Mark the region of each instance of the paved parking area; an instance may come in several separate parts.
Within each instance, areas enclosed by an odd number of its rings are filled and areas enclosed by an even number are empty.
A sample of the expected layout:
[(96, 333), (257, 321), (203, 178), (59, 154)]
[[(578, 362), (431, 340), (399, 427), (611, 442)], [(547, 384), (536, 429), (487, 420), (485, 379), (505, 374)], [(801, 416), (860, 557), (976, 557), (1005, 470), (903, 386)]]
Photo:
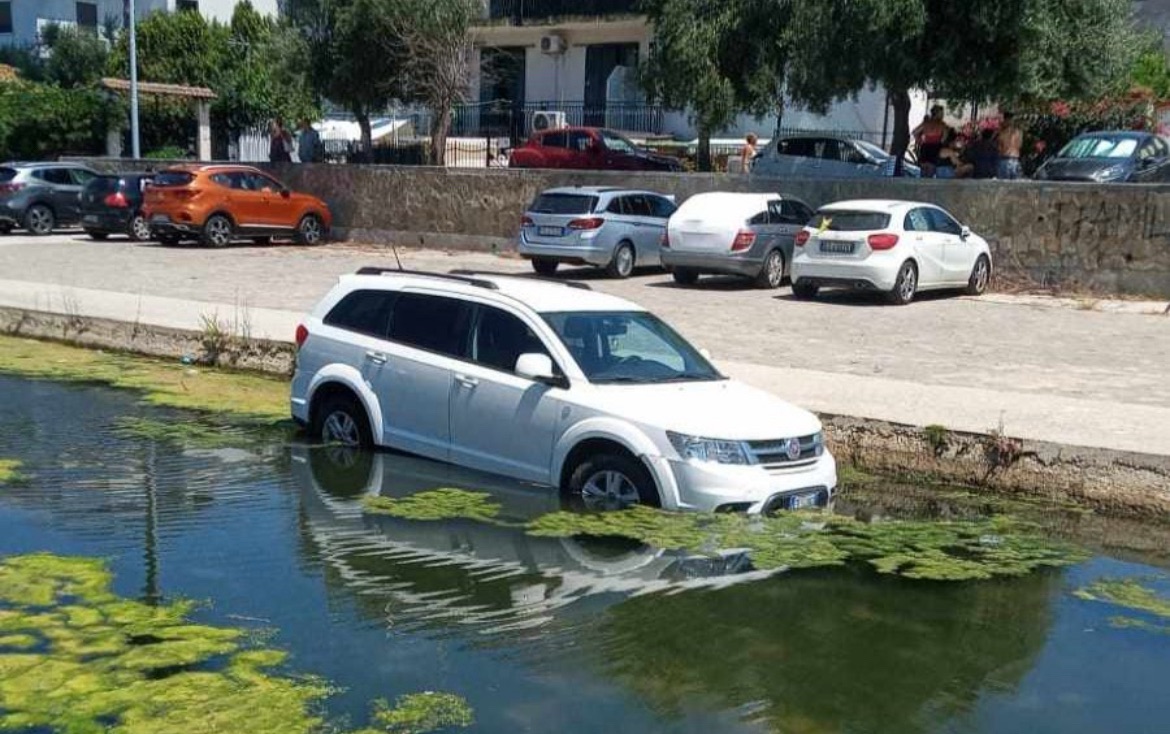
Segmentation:
[[(816, 380), (826, 410), (868, 401), (905, 402), (873, 417), (906, 418), (975, 430), (991, 428), (1002, 414), (1007, 429), (1051, 422), (1083, 423), (1062, 433), (1089, 445), (1110, 445), (1110, 441), (1090, 442), (1095, 431), (1113, 430), (1107, 420), (1094, 427), (1096, 413), (1109, 407), (1118, 426), (1134, 420), (1133, 434), (1170, 431), (1170, 315), (1160, 315), (1160, 304), (1124, 304), (1117, 313), (1092, 302), (1059, 302), (1053, 299), (927, 295), (907, 307), (890, 307), (871, 297), (833, 294), (813, 302), (795, 301), (786, 287), (776, 291), (755, 290), (735, 279), (705, 279), (695, 288), (679, 288), (662, 272), (639, 273), (628, 281), (610, 281), (585, 268), (562, 271), (601, 290), (631, 299), (662, 315), (696, 343), (711, 350), (718, 360), (742, 365), (745, 372), (767, 375), (770, 388), (788, 380), (791, 395), (802, 396), (800, 382)], [(364, 265), (396, 266), (393, 252), (385, 247), (337, 244), (311, 249), (290, 245), (236, 246), (220, 250), (173, 248), (122, 241), (92, 242), (78, 234), (39, 238), (16, 235), (0, 238), (0, 303), (5, 281), (45, 284), (45, 290), (79, 288), (182, 299), (236, 307), (305, 311), (342, 275)], [(525, 261), (495, 255), (399, 249), (403, 267), (443, 271), (460, 268), (530, 273)]]

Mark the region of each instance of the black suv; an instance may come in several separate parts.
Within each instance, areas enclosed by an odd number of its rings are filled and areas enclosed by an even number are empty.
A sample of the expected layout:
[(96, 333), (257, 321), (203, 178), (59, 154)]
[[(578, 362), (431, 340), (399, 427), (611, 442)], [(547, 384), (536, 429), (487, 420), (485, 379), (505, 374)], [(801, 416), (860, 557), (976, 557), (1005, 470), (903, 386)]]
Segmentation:
[(84, 186), (100, 174), (81, 164), (63, 163), (7, 163), (0, 166), (0, 232), (5, 234), (20, 226), (35, 235), (48, 235), (58, 226), (76, 224), (80, 218), (80, 195)]
[(142, 241), (151, 239), (151, 225), (144, 215), (142, 209), (145, 187), (150, 184), (153, 174), (143, 173), (128, 173), (124, 174), (97, 176), (84, 187), (81, 196), (81, 224), (86, 233), (94, 240), (104, 240), (111, 234), (127, 234), (133, 241)]

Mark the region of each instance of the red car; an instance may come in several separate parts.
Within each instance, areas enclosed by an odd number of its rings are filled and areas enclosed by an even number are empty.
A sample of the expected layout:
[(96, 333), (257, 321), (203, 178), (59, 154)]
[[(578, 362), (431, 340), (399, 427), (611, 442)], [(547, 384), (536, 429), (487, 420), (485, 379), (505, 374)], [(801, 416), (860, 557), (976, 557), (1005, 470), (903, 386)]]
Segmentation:
[(683, 171), (681, 162), (674, 158), (652, 154), (642, 150), (622, 135), (606, 129), (582, 127), (568, 127), (535, 132), (527, 142), (511, 151), (509, 162), (510, 167), (526, 168), (664, 171)]

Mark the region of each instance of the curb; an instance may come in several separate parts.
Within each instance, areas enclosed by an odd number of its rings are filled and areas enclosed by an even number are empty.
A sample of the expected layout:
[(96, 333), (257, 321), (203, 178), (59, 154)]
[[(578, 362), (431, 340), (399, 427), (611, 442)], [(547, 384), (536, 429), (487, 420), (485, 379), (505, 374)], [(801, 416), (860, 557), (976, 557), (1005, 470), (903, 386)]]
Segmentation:
[[(1000, 494), (1024, 496), (1089, 507), (1106, 515), (1164, 520), (1170, 517), (1170, 457), (1020, 440), (1003, 435), (949, 431), (939, 427), (923, 428), (871, 419), (834, 415), (821, 415), (828, 445), (839, 460), (863, 471), (892, 476), (908, 476), (984, 489)], [(200, 332), (82, 316), (0, 307), (0, 334), (58, 341), (78, 346), (128, 352), (165, 359), (186, 359), (220, 367), (248, 370), (286, 377), (292, 374), (296, 351), (291, 343), (232, 335), (211, 336)]]

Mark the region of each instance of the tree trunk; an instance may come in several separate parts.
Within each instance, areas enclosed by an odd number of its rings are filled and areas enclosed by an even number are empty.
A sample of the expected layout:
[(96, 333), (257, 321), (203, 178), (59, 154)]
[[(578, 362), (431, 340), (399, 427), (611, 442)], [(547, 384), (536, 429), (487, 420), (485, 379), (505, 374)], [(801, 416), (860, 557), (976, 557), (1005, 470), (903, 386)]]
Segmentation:
[(699, 130), (697, 154), (697, 169), (702, 172), (708, 172), (712, 170), (711, 151), (711, 134), (709, 129), (705, 126), (701, 126)]
[(894, 114), (894, 122), (891, 146), (891, 153), (895, 159), (895, 167), (894, 176), (899, 177), (904, 176), (904, 169), (905, 155), (909, 147), (910, 139), (910, 124), (911, 98), (907, 90), (892, 90), (889, 95)]
[(433, 111), (431, 126), (431, 146), (430, 163), (435, 166), (445, 166), (445, 157), (447, 145), (447, 139), (450, 128), (450, 115), (452, 104), (445, 102), (439, 104)]
[(369, 163), (373, 162), (372, 128), (369, 114), (364, 110), (354, 110), (355, 117), (359, 125), (361, 137), (361, 161), (365, 163)]
[(779, 138), (782, 133), (785, 108), (785, 100), (782, 94), (780, 95), (777, 102), (776, 124), (773, 137)]

